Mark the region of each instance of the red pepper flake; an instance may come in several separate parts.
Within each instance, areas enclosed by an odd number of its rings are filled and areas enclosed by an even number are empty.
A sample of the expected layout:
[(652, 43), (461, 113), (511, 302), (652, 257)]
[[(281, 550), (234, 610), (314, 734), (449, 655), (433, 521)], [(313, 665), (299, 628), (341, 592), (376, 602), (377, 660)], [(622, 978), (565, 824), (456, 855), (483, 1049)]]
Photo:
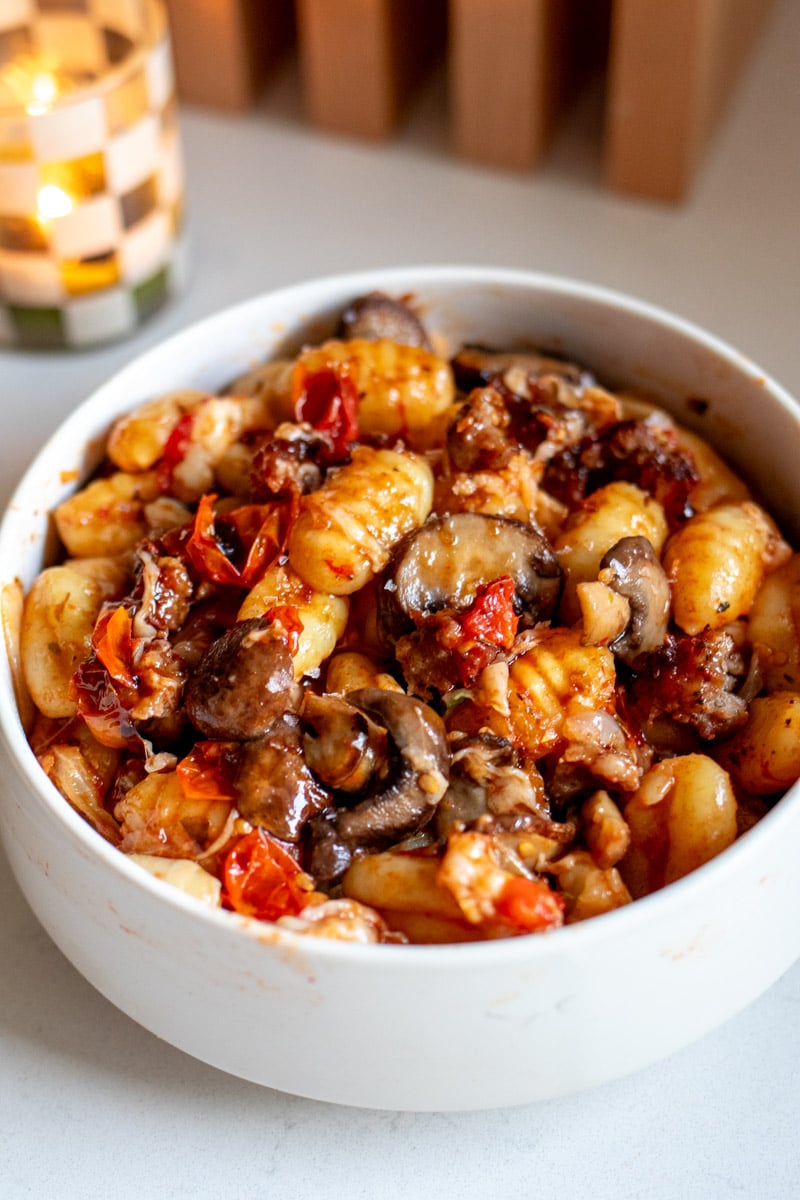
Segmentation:
[(331, 450), (321, 450), (319, 458), (326, 465), (344, 462), (350, 457), (350, 443), (358, 439), (358, 391), (346, 368), (340, 364), (318, 371), (309, 372), (300, 367), (296, 369), (293, 382), (293, 392), (295, 419), (299, 422), (306, 422), (318, 431), (326, 433), (331, 439)]
[(351, 579), (353, 576), (352, 568), (346, 564), (342, 565), (330, 559), (323, 559), (324, 563), (333, 574), (340, 578), (347, 579)]

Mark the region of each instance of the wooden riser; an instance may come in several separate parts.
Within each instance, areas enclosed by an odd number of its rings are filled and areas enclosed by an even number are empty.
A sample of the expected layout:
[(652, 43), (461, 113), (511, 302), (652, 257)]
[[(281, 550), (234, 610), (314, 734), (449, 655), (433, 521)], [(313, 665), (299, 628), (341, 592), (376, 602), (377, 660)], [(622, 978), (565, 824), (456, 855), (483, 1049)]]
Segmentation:
[(171, 26), (177, 80), (180, 96), (188, 102), (229, 110), (244, 110), (253, 103), (263, 80), (271, 67), (295, 39), (293, 0), (167, 0)]
[(294, 0), (169, 0), (180, 92), (189, 101), (232, 109), (248, 107), (270, 67), (296, 38), (307, 116), (319, 128), (371, 139), (390, 137), (410, 96), (436, 58), (446, 58), (451, 144), (456, 155), (498, 168), (527, 171), (535, 166), (572, 91), (590, 65), (605, 65), (607, 84), (602, 153), (608, 185), (620, 191), (668, 201), (680, 200), (689, 190), (707, 144), (773, 0)]

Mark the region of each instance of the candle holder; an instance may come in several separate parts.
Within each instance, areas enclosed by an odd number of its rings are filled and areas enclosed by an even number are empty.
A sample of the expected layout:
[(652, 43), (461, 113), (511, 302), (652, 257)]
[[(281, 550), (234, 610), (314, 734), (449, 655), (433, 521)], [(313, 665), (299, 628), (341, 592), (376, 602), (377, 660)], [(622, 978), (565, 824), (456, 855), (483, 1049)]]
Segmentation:
[(168, 21), (163, 0), (2, 0), (0, 7), (0, 343), (38, 348), (82, 347), (124, 336), (159, 309), (183, 276), (183, 172)]

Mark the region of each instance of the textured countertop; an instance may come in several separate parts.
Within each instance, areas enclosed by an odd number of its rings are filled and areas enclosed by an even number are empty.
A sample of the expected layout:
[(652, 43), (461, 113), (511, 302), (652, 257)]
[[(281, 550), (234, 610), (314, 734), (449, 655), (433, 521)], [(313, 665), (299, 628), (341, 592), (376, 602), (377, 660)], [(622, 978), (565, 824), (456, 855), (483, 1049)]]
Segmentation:
[[(592, 1196), (592, 1200), (777, 1199), (800, 1196), (800, 964), (744, 1012), (691, 1048), (627, 1080), (557, 1102), (497, 1112), (421, 1115), (349, 1110), (274, 1093), (226, 1076), (163, 1044), (113, 1008), (80, 977), (38, 926), (0, 856), (0, 1196), (111, 1198), (192, 1197), (397, 1197)], [(316, 134), (302, 123), (295, 73), (290, 65), (277, 77), (257, 111), (235, 119), (184, 109), (182, 117), (193, 250), (191, 277), (183, 295), (131, 340), (83, 355), (0, 353), (0, 395), (8, 424), (0, 445), (0, 487), (3, 502), (43, 439), (68, 411), (129, 358), (199, 317), (274, 286), (340, 270), (398, 264), (461, 262), (536, 268), (611, 286), (680, 312), (748, 353), (795, 394), (800, 396), (800, 232), (800, 88), (800, 4), (781, 0), (685, 205), (671, 208), (612, 195), (602, 188), (597, 144), (598, 96), (590, 91), (569, 115), (537, 173), (514, 177), (475, 168), (447, 155), (442, 80), (433, 80), (392, 142), (379, 148)]]

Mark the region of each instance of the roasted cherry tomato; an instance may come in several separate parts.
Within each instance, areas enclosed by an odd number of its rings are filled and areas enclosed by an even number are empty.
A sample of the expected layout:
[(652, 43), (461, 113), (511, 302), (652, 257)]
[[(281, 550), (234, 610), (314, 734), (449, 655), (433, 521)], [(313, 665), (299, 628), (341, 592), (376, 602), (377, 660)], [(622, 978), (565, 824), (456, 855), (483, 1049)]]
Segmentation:
[(478, 587), (475, 598), (469, 607), (461, 611), (446, 609), (423, 619), (420, 624), (441, 648), (450, 654), (449, 678), (465, 687), (471, 686), (487, 665), (496, 660), (498, 648), (510, 650), (516, 635), (519, 619), (514, 610), (515, 583), (510, 576), (502, 576)]
[(190, 538), (186, 544), (186, 553), (193, 566), (202, 577), (217, 583), (250, 588), (277, 556), (284, 538), (285, 506), (277, 502), (270, 505), (245, 505), (216, 517), (213, 505), (218, 496), (206, 493), (199, 501)]
[(321, 460), (328, 465), (345, 461), (349, 456), (350, 443), (358, 438), (358, 394), (355, 384), (344, 370), (331, 368), (319, 371), (298, 373), (295, 380), (295, 416), (297, 420), (307, 422), (315, 429), (328, 435), (332, 443), (331, 449), (321, 454)]
[(167, 494), (173, 491), (175, 469), (183, 460), (189, 448), (196, 414), (190, 412), (183, 414), (170, 435), (165, 446), (163, 455), (157, 466), (157, 483), (161, 492)]
[(503, 576), (478, 587), (474, 601), (465, 614), (459, 616), (459, 621), (463, 630), (465, 637), (476, 640), (486, 641), (509, 650), (516, 635), (519, 617), (514, 612), (513, 600), (515, 589), (514, 580), (509, 576)]
[(188, 799), (233, 801), (237, 798), (233, 780), (235, 776), (237, 743), (207, 740), (196, 743), (188, 755), (179, 762), (176, 770), (184, 796)]
[[(310, 893), (310, 881), (289, 853), (262, 829), (256, 829), (239, 839), (226, 856), (223, 869), (223, 903), (238, 913), (271, 922), (284, 915), (297, 915), (307, 903)], [(309, 890), (303, 890), (300, 880), (309, 882)]]
[(552, 890), (545, 880), (514, 876), (507, 882), (495, 903), (495, 908), (499, 917), (515, 927), (522, 933), (540, 932), (563, 925), (564, 903), (563, 898)]
[(135, 687), (137, 683), (133, 662), (132, 618), (124, 606), (120, 605), (102, 614), (96, 623), (92, 639), (94, 649), (97, 657), (106, 669), (113, 681), (127, 687)]

